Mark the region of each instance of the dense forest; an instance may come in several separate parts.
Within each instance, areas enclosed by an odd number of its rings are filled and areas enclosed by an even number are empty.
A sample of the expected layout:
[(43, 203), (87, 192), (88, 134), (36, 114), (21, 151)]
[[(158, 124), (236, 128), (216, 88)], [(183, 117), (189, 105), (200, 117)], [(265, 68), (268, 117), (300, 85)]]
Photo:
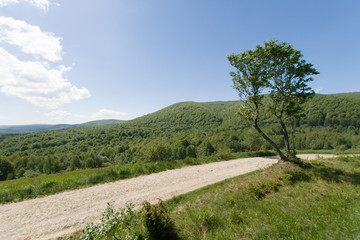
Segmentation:
[[(236, 152), (267, 150), (272, 148), (251, 127), (247, 121), (242, 119), (236, 112), (239, 107), (239, 101), (211, 102), (207, 103), (185, 102), (174, 104), (159, 111), (133, 120), (119, 123), (99, 126), (90, 124), (59, 130), (43, 131), (26, 134), (0, 134), (0, 180), (27, 177), (85, 168), (95, 168), (144, 161), (169, 161), (178, 159), (191, 158)], [(344, 151), (348, 149), (359, 150), (360, 146), (360, 93), (346, 93), (348, 94), (316, 95), (304, 105), (304, 116), (294, 123), (295, 144), (298, 150), (307, 149), (334, 149), (340, 151)], [(264, 112), (261, 125), (277, 144), (283, 147), (282, 138), (274, 119)]]

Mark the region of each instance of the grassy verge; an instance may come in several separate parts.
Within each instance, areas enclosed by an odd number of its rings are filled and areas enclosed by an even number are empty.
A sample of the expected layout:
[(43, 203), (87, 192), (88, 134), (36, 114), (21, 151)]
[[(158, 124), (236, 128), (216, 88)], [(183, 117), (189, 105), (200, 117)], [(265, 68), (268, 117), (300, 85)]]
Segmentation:
[(344, 151), (340, 151), (335, 149), (320, 149), (318, 150), (299, 150), (298, 149), (297, 154), (331, 154), (340, 155), (355, 154), (359, 154), (359, 149), (348, 149)]
[(329, 159), (323, 159), (310, 163), (297, 165), (292, 163), (277, 164), (267, 169), (222, 182), (185, 195), (175, 197), (166, 203), (171, 211), (171, 217), (175, 223), (177, 232), (181, 239), (360, 239), (360, 157)]
[(251, 152), (247, 153), (240, 153), (224, 155), (220, 155), (203, 158), (188, 158), (183, 160), (140, 163), (130, 164), (97, 169), (87, 169), (42, 176), (31, 178), (25, 178), (0, 182), (0, 203), (10, 202), (52, 194), (67, 190), (71, 190), (106, 182), (110, 182), (122, 179), (134, 177), (141, 175), (154, 173), (170, 169), (179, 168), (188, 165), (196, 165), (219, 161), (249, 157), (275, 155), (271, 152)]

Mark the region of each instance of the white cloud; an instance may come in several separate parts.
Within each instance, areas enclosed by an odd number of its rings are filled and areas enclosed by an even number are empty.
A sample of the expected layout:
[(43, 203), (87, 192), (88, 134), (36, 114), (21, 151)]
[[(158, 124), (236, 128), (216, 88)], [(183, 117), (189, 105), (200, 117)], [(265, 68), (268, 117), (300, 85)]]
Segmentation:
[(18, 0), (0, 0), (0, 7), (6, 6), (11, 4), (15, 4), (19, 2)]
[(323, 89), (322, 87), (318, 87), (315, 91), (317, 93), (321, 92)]
[(24, 0), (30, 4), (42, 9), (46, 11), (47, 10), (48, 10), (50, 4), (48, 0)]
[(126, 116), (126, 113), (117, 111), (115, 110), (105, 109), (101, 109), (101, 110), (94, 114), (93, 117), (95, 119), (120, 119), (125, 116)]
[(41, 31), (40, 27), (28, 24), (24, 21), (14, 19), (10, 17), (4, 17), (0, 16), (0, 41), (19, 47), (21, 51), (27, 54), (30, 54), (36, 57), (40, 57), (53, 62), (57, 61), (62, 60), (62, 46), (60, 42), (61, 38), (55, 37), (53, 33), (45, 32)]
[(73, 85), (64, 77), (64, 73), (70, 69), (62, 65), (57, 69), (49, 67), (49, 64), (37, 61), (21, 61), (16, 57), (12, 55), (0, 47), (0, 92), (10, 95), (16, 96), (26, 100), (38, 106), (49, 108), (56, 108), (66, 103), (92, 96), (86, 88), (79, 88)]
[[(23, 0), (23, 1), (28, 3), (39, 8), (43, 9), (44, 11), (48, 10), (49, 6), (50, 6), (50, 2), (47, 0)], [(3, 7), (11, 4), (15, 4), (19, 3), (19, 0), (0, 0), (0, 7)]]
[(68, 116), (71, 115), (69, 112), (61, 110), (53, 110), (55, 111), (51, 111), (44, 114), (46, 117), (54, 120), (60, 120), (64, 119)]

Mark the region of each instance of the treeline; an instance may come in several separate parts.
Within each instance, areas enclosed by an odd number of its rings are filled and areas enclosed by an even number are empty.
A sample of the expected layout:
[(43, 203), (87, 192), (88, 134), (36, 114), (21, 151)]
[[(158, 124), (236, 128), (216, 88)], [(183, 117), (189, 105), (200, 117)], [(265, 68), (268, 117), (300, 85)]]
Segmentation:
[[(124, 123), (98, 127), (78, 128), (39, 132), (24, 135), (10, 136), (2, 136), (0, 143), (0, 167), (5, 166), (0, 175), (0, 180), (33, 176), (87, 168), (95, 168), (130, 163), (156, 161), (164, 161), (241, 152), (267, 150), (272, 148), (251, 127), (246, 121), (241, 119), (236, 113), (239, 106), (238, 100), (231, 102), (221, 102), (201, 103), (187, 102), (175, 104), (159, 111)], [(297, 149), (335, 149), (341, 151), (349, 149), (359, 149), (360, 145), (359, 131), (360, 127), (360, 98), (345, 96), (317, 95), (306, 104), (304, 109), (305, 116), (295, 123), (295, 142)], [(268, 114), (261, 123), (266, 133), (272, 137), (276, 143), (283, 147), (280, 131)]]

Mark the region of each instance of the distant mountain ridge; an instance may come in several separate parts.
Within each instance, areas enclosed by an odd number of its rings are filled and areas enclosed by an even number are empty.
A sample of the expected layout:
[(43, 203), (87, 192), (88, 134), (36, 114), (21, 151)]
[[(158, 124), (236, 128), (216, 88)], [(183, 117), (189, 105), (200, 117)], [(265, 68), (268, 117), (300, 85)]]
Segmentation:
[(15, 134), (21, 134), (37, 132), (42, 131), (56, 130), (72, 128), (76, 128), (80, 127), (81, 128), (92, 127), (103, 126), (112, 124), (116, 124), (120, 123), (125, 122), (124, 120), (108, 119), (104, 119), (106, 120), (101, 120), (91, 121), (79, 124), (41, 124), (19, 125), (0, 125), (0, 133)]

